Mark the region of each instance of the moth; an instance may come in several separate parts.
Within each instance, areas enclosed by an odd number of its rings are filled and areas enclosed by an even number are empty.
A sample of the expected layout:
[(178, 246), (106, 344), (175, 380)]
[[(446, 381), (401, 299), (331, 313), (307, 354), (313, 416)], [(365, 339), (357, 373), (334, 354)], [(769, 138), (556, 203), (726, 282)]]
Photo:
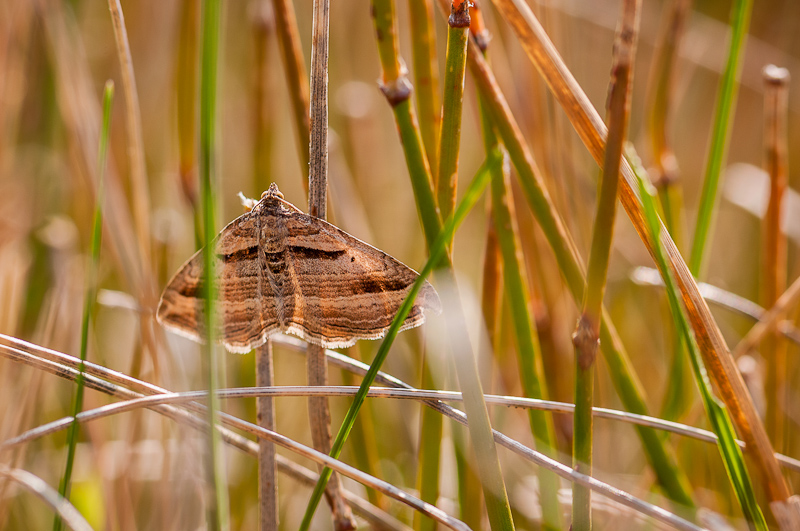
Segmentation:
[[(278, 333), (294, 334), (308, 342), (327, 348), (351, 347), (358, 339), (377, 339), (383, 337), (419, 273), (394, 258), (323, 220), (308, 215), (287, 201), (273, 183), (251, 210), (228, 224), (211, 244), (216, 254), (220, 312), (218, 337), (228, 350), (235, 353), (245, 353), (264, 344), (271, 335)], [(205, 342), (203, 307), (203, 259), (202, 250), (192, 256), (169, 281), (161, 297), (157, 311), (157, 320), (168, 329), (196, 341)], [(425, 312), (441, 313), (441, 303), (435, 290), (426, 280), (400, 330), (420, 326), (425, 320)]]

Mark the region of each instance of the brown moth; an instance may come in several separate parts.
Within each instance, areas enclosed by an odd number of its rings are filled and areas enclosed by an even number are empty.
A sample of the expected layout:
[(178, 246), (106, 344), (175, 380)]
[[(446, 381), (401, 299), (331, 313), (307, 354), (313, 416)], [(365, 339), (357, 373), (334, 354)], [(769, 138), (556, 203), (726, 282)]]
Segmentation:
[[(307, 215), (285, 200), (274, 182), (249, 212), (235, 219), (223, 229), (213, 243), (217, 257), (220, 320), (219, 339), (230, 352), (245, 353), (265, 343), (269, 336), (278, 333), (289, 333), (326, 348), (351, 347), (358, 339), (377, 339), (384, 336), (401, 304), (419, 274), (392, 257), (323, 220)], [(178, 271), (164, 290), (157, 311), (157, 319), (164, 326), (190, 339), (204, 342), (203, 293), (202, 287), (203, 263), (202, 251), (198, 251)], [(419, 326), (425, 321), (424, 310), (441, 313), (441, 306), (437, 293), (426, 281), (400, 330)]]

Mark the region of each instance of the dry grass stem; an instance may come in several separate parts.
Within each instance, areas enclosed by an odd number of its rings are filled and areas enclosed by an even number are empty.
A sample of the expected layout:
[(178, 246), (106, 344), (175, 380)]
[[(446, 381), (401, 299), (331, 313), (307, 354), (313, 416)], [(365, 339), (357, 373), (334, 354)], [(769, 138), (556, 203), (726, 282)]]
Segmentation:
[[(279, 521), (278, 506), (278, 488), (276, 459), (277, 455), (275, 445), (267, 440), (259, 439), (258, 461), (259, 465), (259, 497), (260, 527), (261, 531), (277, 530)], [(274, 386), (274, 367), (272, 341), (268, 340), (264, 345), (256, 349), (256, 385), (260, 387)], [(267, 430), (276, 431), (276, 416), (274, 400), (270, 397), (257, 397), (257, 425)]]
[(69, 527), (76, 531), (92, 531), (92, 528), (81, 514), (69, 501), (62, 497), (43, 480), (39, 477), (25, 470), (9, 468), (0, 464), (0, 477), (17, 483), (33, 493), (52, 508), (63, 520)]
[[(764, 131), (765, 167), (770, 179), (770, 193), (763, 224), (762, 262), (763, 266), (761, 302), (767, 308), (773, 307), (786, 288), (787, 266), (787, 241), (781, 227), (781, 223), (788, 180), (787, 126), (789, 83), (789, 71), (770, 64), (764, 68)], [(763, 344), (762, 355), (768, 360), (765, 387), (768, 391), (765, 422), (767, 431), (776, 449), (781, 451), (788, 443), (786, 408), (790, 400), (786, 377), (787, 373), (787, 345), (777, 332), (768, 336)]]
[[(265, 438), (304, 457), (311, 459), (373, 488), (379, 489), (383, 493), (426, 513), (430, 517), (454, 529), (468, 529), (461, 523), (428, 504), (422, 504), (393, 486), (362, 473), (327, 456), (279, 434), (269, 431), (225, 413), (220, 413), (220, 420), (224, 423), (260, 438)], [(570, 468), (526, 447), (495, 430), (495, 437), (499, 443), (540, 466), (545, 467), (559, 475), (598, 491), (608, 497), (633, 509), (679, 529), (697, 531), (701, 528), (667, 511), (638, 499), (631, 495), (588, 476), (575, 472)], [(131, 395), (124, 401), (81, 413), (77, 420), (82, 423), (126, 411), (136, 410), (144, 407), (159, 407), (177, 402), (188, 402), (202, 399), (207, 393), (202, 390), (184, 393), (165, 393), (144, 397)], [(39, 366), (60, 376), (74, 379), (77, 371), (56, 365), (48, 370), (46, 365)], [(72, 422), (72, 418), (66, 418), (37, 431), (35, 435), (42, 435), (52, 430), (58, 430)], [(465, 414), (436, 402), (438, 408), (452, 410), (451, 418), (467, 425)], [(93, 377), (87, 376), (87, 387), (109, 391), (110, 387), (99, 382)], [(247, 388), (231, 391), (242, 396), (253, 396), (265, 390)], [(32, 356), (28, 355), (16, 359), (29, 363), (35, 363)], [(0, 351), (4, 355), (8, 355), (12, 349), (3, 346)], [(219, 390), (219, 396), (225, 396), (226, 390)], [(198, 418), (201, 423), (200, 429), (207, 429)], [(87, 366), (87, 374), (92, 373)], [(18, 439), (14, 444), (22, 443)]]

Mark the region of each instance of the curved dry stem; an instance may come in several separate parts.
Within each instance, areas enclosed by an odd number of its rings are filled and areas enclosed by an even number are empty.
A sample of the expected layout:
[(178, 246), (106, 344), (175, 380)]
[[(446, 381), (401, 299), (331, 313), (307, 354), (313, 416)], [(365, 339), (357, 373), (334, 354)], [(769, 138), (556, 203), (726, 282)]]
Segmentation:
[[(546, 468), (572, 482), (581, 484), (621, 504), (679, 529), (697, 530), (701, 528), (661, 508), (643, 501), (621, 490), (574, 471), (570, 468), (535, 451), (493, 429), (494, 440), (500, 445), (510, 450), (524, 459)], [(33, 365), (65, 378), (73, 379), (77, 373), (74, 369), (32, 355), (16, 348), (0, 343), (0, 354), (20, 362)], [(86, 372), (86, 383), (89, 387), (132, 400), (139, 398), (136, 394), (99, 379), (93, 374), (100, 372), (121, 376), (128, 380), (134, 380), (103, 367), (87, 363)], [(13, 343), (28, 349), (35, 349), (48, 356), (54, 356), (66, 363), (77, 366), (78, 359), (59, 352), (41, 348), (26, 342), (0, 334), (0, 340)], [(358, 374), (364, 374), (370, 367), (334, 351), (326, 351), (330, 363), (347, 368)], [(467, 425), (466, 415), (461, 411), (434, 399), (427, 399), (424, 403), (463, 425)], [(226, 425), (258, 435), (258, 427), (230, 415), (221, 415), (220, 420)], [(376, 381), (397, 387), (413, 390), (410, 386), (391, 376), (380, 373)], [(279, 337), (282, 341), (304, 352), (306, 346), (302, 341), (287, 337)], [(207, 429), (205, 423), (184, 411), (173, 408), (167, 412), (174, 415), (176, 411), (189, 416), (188, 422), (199, 421), (199, 429)], [(135, 380), (137, 385), (146, 388), (153, 388), (152, 384)], [(194, 409), (204, 407), (190, 401), (186, 406)], [(255, 455), (258, 446), (250, 443), (253, 447), (249, 453)], [(236, 391), (243, 393), (252, 392), (252, 388)], [(160, 410), (168, 406), (162, 405), (155, 406)], [(170, 396), (179, 396), (175, 392)]]
[(39, 477), (27, 471), (20, 469), (9, 468), (4, 465), (0, 465), (0, 477), (16, 482), (30, 491), (51, 507), (68, 526), (76, 531), (92, 531), (91, 527), (78, 510), (65, 498), (59, 495), (59, 493)]

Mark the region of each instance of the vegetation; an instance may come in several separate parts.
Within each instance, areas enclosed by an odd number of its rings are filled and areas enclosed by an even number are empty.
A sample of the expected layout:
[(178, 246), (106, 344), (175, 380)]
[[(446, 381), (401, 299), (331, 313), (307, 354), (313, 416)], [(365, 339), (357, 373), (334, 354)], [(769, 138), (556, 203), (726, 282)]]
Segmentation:
[[(789, 529), (800, 511), (786, 501), (800, 486), (800, 330), (799, 182), (789, 159), (800, 141), (789, 75), (800, 59), (800, 44), (793, 38), (800, 5), (770, 1), (526, 3), (522, 0), (339, 2), (330, 3), (327, 160), (309, 120), (309, 77), (319, 89), (325, 62), (311, 65), (312, 4), (264, 0), (241, 2), (22, 2), (0, 3), (0, 399), (0, 529), (256, 529), (345, 529), (350, 513), (332, 519), (323, 483), (335, 471), (359, 526), (387, 529), (623, 529), (680, 528)], [(315, 163), (313, 213), (327, 210), (329, 221), (417, 269), (437, 287), (445, 309), (420, 328), (397, 335), (402, 312), (386, 338), (327, 353), (329, 386), (306, 387), (306, 346), (296, 338), (278, 336), (256, 357), (196, 344), (162, 330), (154, 318), (160, 292), (178, 266), (243, 210), (236, 192), (257, 198), (273, 181), (298, 208), (308, 206), (309, 160)], [(333, 459), (313, 450), (308, 397), (329, 397)], [(275, 443), (278, 482), (258, 487), (273, 454), (259, 440)], [(219, 303), (211, 282), (204, 284), (207, 309)]]

